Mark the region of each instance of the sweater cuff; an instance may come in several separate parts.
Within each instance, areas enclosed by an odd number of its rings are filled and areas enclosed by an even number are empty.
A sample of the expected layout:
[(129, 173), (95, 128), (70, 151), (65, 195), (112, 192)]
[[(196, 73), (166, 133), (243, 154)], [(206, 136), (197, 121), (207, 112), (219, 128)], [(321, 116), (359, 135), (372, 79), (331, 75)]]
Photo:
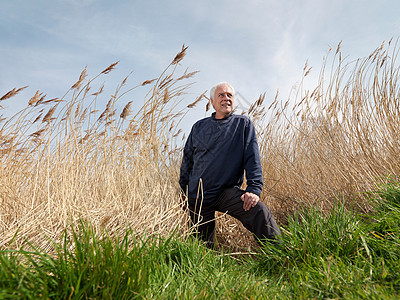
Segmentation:
[(255, 194), (259, 197), (260, 197), (261, 193), (262, 190), (256, 187), (250, 187), (248, 186), (245, 191), (248, 192)]

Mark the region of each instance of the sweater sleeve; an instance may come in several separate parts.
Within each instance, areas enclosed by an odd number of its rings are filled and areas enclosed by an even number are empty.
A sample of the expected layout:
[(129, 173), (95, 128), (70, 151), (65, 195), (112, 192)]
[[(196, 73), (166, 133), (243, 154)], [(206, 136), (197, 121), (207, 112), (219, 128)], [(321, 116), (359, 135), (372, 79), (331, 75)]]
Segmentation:
[(182, 160), (180, 170), (180, 175), (179, 184), (184, 194), (186, 194), (187, 186), (189, 182), (189, 176), (193, 166), (193, 152), (192, 135), (192, 131), (189, 135), (184, 148)]
[(245, 138), (244, 161), (244, 166), (246, 174), (246, 178), (247, 186), (246, 191), (253, 193), (260, 196), (262, 190), (263, 184), (263, 178), (261, 162), (260, 158), (259, 149), (257, 141), (256, 132), (254, 126), (249, 119), (245, 131)]

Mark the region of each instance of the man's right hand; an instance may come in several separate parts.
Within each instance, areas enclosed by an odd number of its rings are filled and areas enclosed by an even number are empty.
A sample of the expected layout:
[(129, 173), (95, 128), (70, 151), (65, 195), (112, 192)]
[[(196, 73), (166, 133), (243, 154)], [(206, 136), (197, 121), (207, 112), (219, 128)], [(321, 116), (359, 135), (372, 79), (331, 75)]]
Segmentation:
[(241, 197), (242, 202), (243, 200), (243, 209), (246, 211), (250, 210), (252, 207), (256, 206), (259, 200), (259, 196), (253, 193), (247, 192), (245, 192)]

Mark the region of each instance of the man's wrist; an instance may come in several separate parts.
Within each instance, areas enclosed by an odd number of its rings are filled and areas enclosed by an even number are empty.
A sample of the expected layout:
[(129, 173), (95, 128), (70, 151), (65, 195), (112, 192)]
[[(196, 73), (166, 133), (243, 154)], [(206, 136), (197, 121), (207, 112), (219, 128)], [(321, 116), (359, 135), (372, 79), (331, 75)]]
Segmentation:
[(261, 194), (261, 190), (257, 189), (248, 188), (244, 191), (247, 192), (257, 195), (259, 198)]

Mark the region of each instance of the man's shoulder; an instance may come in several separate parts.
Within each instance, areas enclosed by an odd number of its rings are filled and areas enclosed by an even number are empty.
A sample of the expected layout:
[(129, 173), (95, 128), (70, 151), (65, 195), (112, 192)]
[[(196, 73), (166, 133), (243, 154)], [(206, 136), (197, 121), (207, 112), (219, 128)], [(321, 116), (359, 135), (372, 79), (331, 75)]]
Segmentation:
[(251, 120), (247, 115), (237, 114), (239, 115), (233, 114), (232, 116), (233, 122), (242, 124), (242, 125), (247, 127), (248, 126), (253, 123), (252, 122)]
[(202, 125), (210, 123), (212, 119), (212, 117), (206, 117), (201, 119), (196, 121), (193, 125), (194, 127), (197, 126), (195, 127), (199, 126), (203, 126)]
[(192, 126), (192, 132), (195, 131), (202, 130), (208, 128), (210, 125), (211, 127), (212, 119), (211, 117), (206, 117), (196, 121)]
[(250, 121), (249, 117), (247, 115), (241, 114), (237, 115), (239, 114), (234, 114), (231, 116), (235, 119), (240, 120)]

